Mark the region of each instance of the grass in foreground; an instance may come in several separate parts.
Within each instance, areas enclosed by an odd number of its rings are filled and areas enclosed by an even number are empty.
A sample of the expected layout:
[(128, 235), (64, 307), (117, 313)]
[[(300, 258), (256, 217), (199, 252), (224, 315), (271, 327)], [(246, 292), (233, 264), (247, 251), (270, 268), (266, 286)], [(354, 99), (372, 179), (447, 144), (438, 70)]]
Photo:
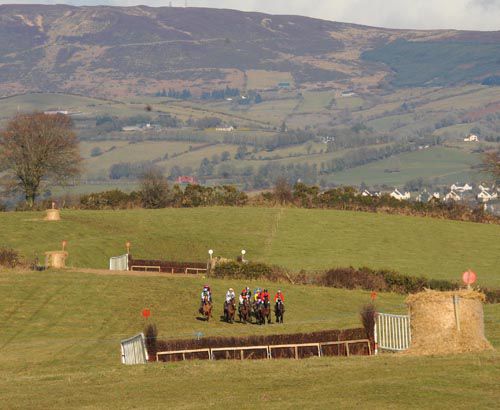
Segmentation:
[[(234, 362), (192, 362), (138, 366), (122, 366), (119, 362), (119, 340), (142, 329), (144, 322), (139, 311), (144, 307), (152, 308), (152, 320), (158, 324), (161, 337), (194, 337), (194, 331), (203, 331), (205, 335), (229, 335), (305, 331), (337, 327), (359, 326), (358, 308), (370, 298), (368, 292), (350, 291), (289, 285), (285, 287), (288, 308), (285, 325), (262, 326), (198, 322), (193, 318), (202, 278), (113, 276), (63, 272), (28, 273), (0, 272), (0, 369), (0, 388), (4, 408), (80, 408), (165, 408), (226, 407), (255, 408), (256, 402), (288, 408), (483, 408), (494, 407), (500, 398), (497, 387), (500, 365), (498, 353), (440, 357), (402, 357), (388, 354), (379, 357), (325, 358), (320, 359)], [(496, 346), (500, 346), (499, 305), (488, 305), (485, 310), (488, 336)], [(391, 294), (380, 294), (378, 303), (381, 311), (404, 312), (403, 297)], [(218, 305), (227, 286), (242, 287), (243, 283), (214, 280), (212, 284)]]
[(500, 287), (500, 250), (499, 246), (500, 226), (432, 219), (345, 211), (267, 208), (213, 208), (110, 211), (63, 211), (61, 222), (44, 222), (44, 213), (0, 213), (0, 244), (18, 249), (29, 259), (37, 252), (43, 259), (43, 251), (59, 249), (62, 239), (68, 240), (69, 266), (106, 268), (110, 257), (124, 253), (124, 244), (129, 239), (132, 243), (131, 253), (137, 257), (158, 258), (172, 260), (207, 261), (207, 249), (215, 249), (215, 254), (234, 259), (244, 248), (250, 260), (285, 266), (294, 271), (304, 269), (310, 271), (348, 265), (395, 269), (404, 274), (421, 275), (437, 279), (459, 280), (462, 272), (470, 267), (477, 272), (479, 286)]

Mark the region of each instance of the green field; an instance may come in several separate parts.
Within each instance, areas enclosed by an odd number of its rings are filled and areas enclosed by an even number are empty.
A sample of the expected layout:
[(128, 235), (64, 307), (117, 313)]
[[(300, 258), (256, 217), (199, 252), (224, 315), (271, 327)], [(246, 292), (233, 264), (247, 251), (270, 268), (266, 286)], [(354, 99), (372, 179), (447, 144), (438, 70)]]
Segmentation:
[(395, 269), (405, 274), (422, 275), (439, 279), (459, 279), (461, 272), (471, 267), (478, 272), (480, 285), (500, 287), (498, 268), (500, 264), (499, 240), (500, 226), (432, 219), (346, 211), (266, 208), (214, 208), (111, 211), (62, 211), (62, 222), (44, 222), (42, 213), (0, 213), (0, 243), (19, 249), (27, 258), (33, 258), (35, 252), (42, 256), (45, 251), (59, 249), (61, 240), (68, 240), (69, 265), (77, 267), (107, 268), (109, 257), (124, 253), (124, 243), (129, 239), (132, 243), (132, 254), (138, 257), (206, 261), (208, 248), (214, 249), (216, 255), (234, 258), (245, 248), (249, 259), (284, 266), (295, 272), (303, 269), (310, 271), (340, 266), (364, 266)]
[[(302, 360), (191, 362), (137, 366), (120, 365), (119, 341), (142, 330), (145, 322), (140, 313), (143, 308), (150, 308), (152, 313), (150, 320), (158, 325), (160, 338), (194, 338), (197, 334), (230, 336), (318, 330), (359, 326), (358, 309), (369, 300), (369, 292), (339, 290), (307, 286), (285, 286), (287, 309), (284, 325), (260, 326), (196, 321), (195, 314), (202, 278), (114, 276), (56, 271), (29, 273), (2, 271), (0, 275), (0, 317), (2, 324), (0, 332), (0, 388), (3, 408), (200, 408), (218, 408), (236, 405), (240, 408), (255, 408), (256, 400), (261, 405), (278, 405), (282, 408), (464, 408), (495, 408), (500, 397), (497, 387), (500, 370), (499, 352), (437, 357), (408, 357), (388, 354), (377, 357), (315, 358)], [(486, 305), (485, 310), (486, 335), (496, 347), (500, 346), (499, 305)], [(402, 295), (380, 294), (377, 303), (378, 310), (396, 313), (406, 311)], [(227, 286), (241, 287), (244, 283), (213, 280), (216, 309)], [(273, 292), (277, 285), (267, 284)]]
[[(396, 155), (383, 160), (332, 174), (329, 179), (337, 184), (358, 185), (364, 182), (369, 185), (382, 184), (393, 186), (402, 187), (407, 181), (421, 177), (425, 180), (430, 181), (437, 179), (443, 184), (463, 183), (481, 179), (482, 175), (470, 168), (480, 162), (480, 156), (460, 149), (441, 147), (432, 147), (428, 149)], [(385, 170), (396, 170), (400, 172), (388, 172)]]
[[(172, 166), (180, 166), (190, 175), (196, 174), (202, 160), (229, 150), (233, 157), (242, 142), (247, 141), (250, 154), (243, 160), (233, 160), (231, 164), (238, 168), (252, 166), (255, 175), (259, 168), (270, 163), (284, 165), (301, 163), (318, 164), (346, 156), (350, 150), (339, 149), (332, 153), (319, 153), (327, 146), (316, 140), (300, 145), (284, 145), (273, 151), (253, 153), (253, 143), (257, 142), (257, 150), (262, 150), (268, 136), (273, 136), (284, 121), (289, 130), (307, 129), (319, 135), (337, 135), (357, 124), (365, 125), (371, 129), (368, 136), (375, 142), (382, 134), (397, 139), (436, 135), (444, 139), (448, 145), (458, 144), (473, 128), (478, 127), (484, 135), (496, 136), (494, 103), (500, 98), (498, 87), (468, 85), (446, 88), (441, 87), (413, 88), (386, 93), (367, 92), (351, 97), (340, 97), (338, 91), (263, 92), (263, 102), (259, 104), (241, 105), (235, 102), (192, 99), (188, 100), (145, 96), (120, 100), (106, 100), (73, 95), (42, 93), (19, 95), (0, 99), (0, 126), (19, 111), (58, 109), (71, 111), (77, 131), (82, 139), (81, 152), (86, 159), (82, 181), (108, 182), (119, 187), (127, 184), (109, 180), (109, 169), (114, 163), (158, 160), (168, 153), (170, 159), (154, 163), (164, 169), (167, 176)], [(471, 153), (470, 149), (450, 149), (442, 146), (425, 152), (416, 152), (393, 156), (387, 159), (348, 169), (333, 175), (318, 175), (317, 183), (324, 179), (327, 183), (358, 185), (364, 182), (369, 185), (382, 184), (400, 187), (419, 176), (439, 187), (457, 182), (476, 182), (484, 177), (469, 168), (479, 162), (479, 155)], [(184, 124), (183, 128), (128, 132), (112, 131), (106, 133), (96, 126), (96, 117), (110, 115), (122, 120), (141, 115), (149, 115), (154, 125), (158, 117), (166, 112), (185, 121), (217, 116), (224, 124), (234, 124), (238, 130), (231, 134)], [(255, 71), (249, 78), (250, 83), (260, 79), (269, 83), (278, 81), (283, 73)], [(117, 148), (97, 157), (89, 158), (91, 149), (98, 146), (104, 151), (114, 146)], [(199, 145), (190, 139), (210, 144), (198, 150), (186, 152), (190, 145), (195, 148)], [(238, 180), (252, 185), (253, 180), (248, 174)], [(469, 112), (478, 118), (472, 122), (463, 120)], [(83, 192), (93, 190), (87, 186), (72, 192)], [(217, 164), (211, 177), (219, 178)], [(221, 182), (233, 183), (234, 177), (228, 177)], [(399, 169), (399, 172), (387, 173), (385, 169)], [(146, 105), (151, 106), (151, 112), (145, 113)], [(286, 156), (301, 153), (300, 158)], [(130, 140), (140, 140), (135, 144), (129, 144)], [(308, 144), (315, 147), (307, 152)]]

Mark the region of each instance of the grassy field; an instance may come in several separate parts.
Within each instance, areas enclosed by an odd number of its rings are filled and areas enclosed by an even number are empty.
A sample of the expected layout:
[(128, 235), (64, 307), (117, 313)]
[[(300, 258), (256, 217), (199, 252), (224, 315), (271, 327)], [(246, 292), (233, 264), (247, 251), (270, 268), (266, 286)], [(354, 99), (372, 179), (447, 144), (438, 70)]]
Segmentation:
[[(388, 354), (375, 357), (330, 358), (295, 360), (233, 362), (192, 362), (138, 366), (120, 365), (119, 341), (142, 330), (146, 323), (139, 313), (145, 306), (152, 310), (150, 321), (158, 324), (160, 338), (192, 338), (197, 334), (234, 336), (238, 335), (301, 332), (323, 329), (359, 327), (359, 308), (369, 300), (369, 292), (286, 285), (287, 309), (284, 325), (257, 326), (236, 324), (230, 325), (215, 320), (209, 323), (196, 321), (195, 314), (202, 278), (117, 276), (57, 271), (30, 273), (2, 271), (0, 275), (0, 353), (0, 388), (3, 408), (199, 408), (201, 401), (205, 408), (219, 408), (234, 404), (241, 408), (254, 408), (255, 404), (278, 405), (282, 408), (494, 408), (500, 398), (497, 386), (500, 369), (499, 352), (439, 357), (408, 357)], [(486, 305), (485, 309), (486, 335), (496, 347), (500, 346), (499, 305)], [(380, 311), (397, 313), (406, 311), (402, 295), (380, 294), (376, 304)], [(239, 289), (244, 283), (213, 280), (212, 284), (217, 307), (228, 285)], [(276, 285), (268, 284), (272, 291)]]
[[(262, 141), (285, 121), (289, 129), (308, 128), (318, 131), (324, 128), (333, 136), (340, 129), (356, 123), (365, 124), (373, 129), (373, 138), (386, 134), (398, 138), (422, 133), (440, 135), (451, 143), (459, 141), (475, 127), (479, 127), (484, 135), (494, 135), (494, 125), (483, 118), (473, 122), (460, 122), (465, 114), (481, 112), (488, 104), (498, 101), (500, 91), (492, 87), (470, 86), (443, 88), (411, 88), (388, 94), (368, 93), (350, 97), (340, 97), (338, 90), (271, 93), (263, 92), (263, 102), (259, 104), (242, 105), (226, 101), (179, 100), (163, 97), (138, 97), (116, 101), (61, 94), (26, 94), (0, 99), (0, 127), (10, 117), (19, 111), (62, 109), (71, 111), (78, 131), (84, 139), (93, 138), (99, 131), (94, 129), (96, 117), (108, 114), (122, 119), (145, 114), (145, 105), (151, 105), (152, 111), (148, 113), (155, 123), (156, 117), (164, 113), (175, 115), (184, 120), (218, 116), (225, 124), (238, 125), (238, 137), (251, 141), (256, 140)], [(105, 181), (109, 178), (109, 167), (115, 163), (158, 159), (168, 153), (169, 160), (157, 162), (168, 173), (173, 166), (191, 167), (190, 175), (196, 173), (202, 159), (227, 151), (235, 153), (239, 145), (221, 144), (228, 135), (211, 129), (199, 130), (188, 127), (157, 132), (114, 132), (100, 136), (104, 141), (82, 142), (82, 152), (86, 158), (94, 146), (102, 146), (102, 150), (116, 145), (116, 149), (100, 156), (87, 159), (83, 179)], [(440, 154), (413, 153), (395, 156), (363, 166), (353, 168), (326, 178), (327, 182), (349, 184), (386, 184), (400, 187), (410, 180), (419, 177), (429, 180), (435, 180), (442, 185), (459, 181), (472, 182), (482, 177), (471, 173), (468, 166), (478, 163), (478, 156), (467, 151), (451, 151), (441, 148), (432, 151)], [(299, 158), (285, 158), (278, 160), (281, 166), (299, 162), (319, 165), (323, 162), (344, 156), (348, 151), (341, 150), (327, 154), (315, 154), (313, 149)], [(253, 166), (255, 172), (278, 154), (303, 151), (305, 147), (292, 145), (261, 156), (270, 157), (264, 160), (234, 161), (236, 167)], [(182, 152), (182, 148), (196, 143), (174, 142), (175, 138), (184, 140), (192, 136), (216, 144), (171, 159), (172, 154)], [(248, 81), (256, 84), (260, 79), (265, 83), (280, 82), (282, 73), (257, 71), (249, 73)], [(130, 146), (126, 140), (136, 137), (166, 139), (159, 142), (145, 141)], [(387, 168), (401, 168), (399, 173), (384, 173)], [(442, 119), (452, 118), (452, 125), (442, 126)], [(439, 122), (442, 127), (434, 129)]]
[(259, 90), (273, 88), (277, 88), (279, 83), (284, 82), (288, 82), (293, 87), (295, 86), (293, 78), (290, 72), (271, 71), (265, 70), (246, 70), (247, 80), (247, 89), (252, 90)]
[[(435, 147), (429, 149), (396, 155), (386, 159), (333, 174), (330, 177), (331, 181), (338, 184), (357, 185), (364, 181), (367, 185), (382, 184), (402, 187), (407, 181), (421, 177), (426, 180), (438, 179), (441, 183), (450, 184), (458, 182), (463, 183), (478, 179), (482, 176), (470, 168), (480, 162), (480, 156), (460, 149), (441, 147)], [(399, 169), (399, 172), (385, 172), (389, 169)]]
[(403, 273), (443, 279), (459, 279), (461, 272), (469, 268), (476, 270), (479, 276), (479, 284), (500, 287), (498, 268), (500, 264), (499, 240), (500, 226), (411, 217), (341, 211), (267, 208), (216, 208), (113, 211), (63, 211), (61, 222), (44, 222), (42, 213), (0, 213), (0, 243), (19, 249), (27, 258), (33, 258), (35, 252), (42, 256), (45, 251), (59, 249), (61, 240), (68, 240), (69, 266), (81, 267), (106, 268), (110, 257), (124, 253), (124, 243), (129, 239), (132, 243), (132, 254), (138, 257), (206, 261), (208, 248), (214, 249), (216, 255), (234, 258), (245, 248), (249, 259), (285, 266), (293, 271), (326, 269), (337, 266), (364, 266), (395, 269)]

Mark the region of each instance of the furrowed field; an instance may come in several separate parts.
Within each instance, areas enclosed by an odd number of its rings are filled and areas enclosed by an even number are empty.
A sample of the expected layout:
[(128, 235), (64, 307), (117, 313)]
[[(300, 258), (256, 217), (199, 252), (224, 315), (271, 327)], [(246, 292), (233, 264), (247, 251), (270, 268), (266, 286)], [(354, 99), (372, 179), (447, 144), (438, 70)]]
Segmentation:
[[(202, 278), (148, 276), (144, 277), (55, 271), (35, 273), (4, 271), (0, 273), (0, 390), (2, 394), (2, 408), (199, 408), (219, 408), (223, 407), (254, 408), (255, 404), (287, 408), (494, 408), (500, 398), (497, 388), (500, 368), (498, 352), (437, 357), (402, 357), (389, 354), (377, 357), (317, 358), (303, 360), (192, 362), (138, 366), (124, 366), (120, 364), (119, 340), (141, 331), (145, 323), (139, 312), (146, 306), (153, 312), (150, 320), (158, 325), (160, 338), (194, 338), (199, 331), (205, 336), (293, 332), (359, 326), (359, 308), (370, 300), (369, 292), (339, 290), (309, 286), (283, 285), (288, 307), (284, 325), (260, 326), (196, 321), (195, 314)], [(486, 335), (496, 348), (500, 347), (499, 305), (486, 305)], [(403, 295), (380, 294), (376, 306), (382, 311), (398, 313), (406, 311)], [(216, 314), (220, 313), (223, 292), (231, 285), (237, 289), (245, 284), (241, 281), (213, 280)], [(274, 291), (277, 284), (259, 283)]]
[(157, 258), (181, 261), (207, 261), (207, 250), (212, 248), (217, 256), (235, 258), (243, 248), (247, 250), (247, 259), (283, 266), (296, 273), (302, 269), (309, 271), (348, 266), (395, 269), (404, 274), (421, 275), (437, 279), (459, 280), (461, 272), (471, 267), (478, 273), (478, 285), (500, 288), (500, 226), (423, 218), (341, 211), (269, 208), (222, 208), (107, 211), (62, 211), (62, 221), (54, 223), (43, 222), (44, 213), (0, 213), (0, 244), (18, 249), (27, 259), (33, 259), (36, 251), (42, 260), (44, 251), (60, 249), (62, 239), (68, 240), (69, 265), (80, 268), (107, 268), (109, 257), (123, 253), (126, 240), (132, 241), (131, 253), (136, 257)]

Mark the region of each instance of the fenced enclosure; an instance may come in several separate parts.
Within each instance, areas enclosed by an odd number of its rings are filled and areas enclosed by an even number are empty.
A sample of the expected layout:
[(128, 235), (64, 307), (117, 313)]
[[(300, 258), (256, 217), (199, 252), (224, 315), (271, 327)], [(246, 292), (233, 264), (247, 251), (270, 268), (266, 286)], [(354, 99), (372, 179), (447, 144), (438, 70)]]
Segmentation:
[(121, 341), (121, 353), (122, 363), (130, 365), (139, 364), (143, 364), (147, 363), (149, 359), (145, 342), (145, 338), (143, 333), (141, 333), (132, 337)]
[(111, 257), (109, 263), (109, 270), (127, 271), (129, 267), (128, 262), (128, 256), (126, 253), (125, 255), (115, 256), (116, 257)]
[(402, 351), (409, 348), (411, 340), (410, 317), (407, 315), (398, 315), (382, 313), (376, 313), (374, 334), (375, 336), (375, 352), (377, 355), (379, 349), (393, 351)]

